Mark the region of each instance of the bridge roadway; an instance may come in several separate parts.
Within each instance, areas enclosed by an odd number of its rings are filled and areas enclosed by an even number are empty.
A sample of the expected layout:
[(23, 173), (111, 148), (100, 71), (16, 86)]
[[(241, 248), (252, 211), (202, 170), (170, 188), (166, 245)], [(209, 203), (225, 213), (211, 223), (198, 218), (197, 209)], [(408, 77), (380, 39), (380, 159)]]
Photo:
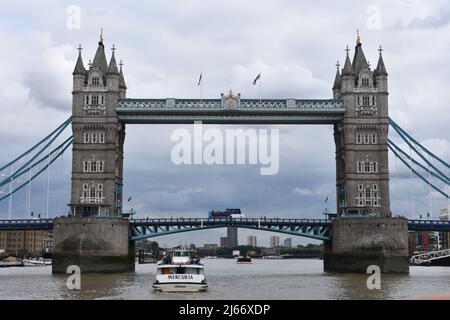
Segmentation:
[[(129, 219), (130, 233), (130, 240), (134, 241), (158, 236), (198, 230), (203, 230), (230, 226), (295, 235), (320, 240), (327, 240), (331, 239), (331, 220), (325, 219), (298, 219), (276, 218), (251, 218), (217, 219), (181, 217), (179, 218), (147, 218)], [(9, 219), (0, 221), (0, 231), (29, 230), (53, 230), (53, 219)], [(408, 220), (408, 231), (450, 231), (450, 221), (436, 220)]]

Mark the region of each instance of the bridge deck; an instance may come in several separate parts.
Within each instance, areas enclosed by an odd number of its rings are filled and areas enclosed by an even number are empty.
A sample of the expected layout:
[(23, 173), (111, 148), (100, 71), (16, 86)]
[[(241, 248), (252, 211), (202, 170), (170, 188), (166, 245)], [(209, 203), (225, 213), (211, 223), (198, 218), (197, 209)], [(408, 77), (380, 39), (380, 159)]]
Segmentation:
[(342, 120), (345, 112), (343, 101), (334, 99), (317, 99), (313, 100), (301, 99), (238, 99), (234, 108), (227, 108), (222, 99), (119, 99), (116, 111), (120, 121), (127, 123), (180, 123), (191, 124), (195, 121), (201, 121), (207, 124), (324, 124), (333, 124)]
[[(129, 222), (131, 233), (131, 240), (135, 240), (164, 235), (182, 232), (231, 226), (297, 235), (322, 240), (326, 240), (331, 239), (331, 220), (321, 219), (297, 219), (275, 218), (245, 218), (229, 219), (187, 218), (150, 218), (130, 219)], [(0, 231), (29, 230), (53, 230), (53, 219), (15, 219), (13, 220), (0, 220)], [(434, 220), (408, 220), (408, 231), (450, 231), (450, 221)]]

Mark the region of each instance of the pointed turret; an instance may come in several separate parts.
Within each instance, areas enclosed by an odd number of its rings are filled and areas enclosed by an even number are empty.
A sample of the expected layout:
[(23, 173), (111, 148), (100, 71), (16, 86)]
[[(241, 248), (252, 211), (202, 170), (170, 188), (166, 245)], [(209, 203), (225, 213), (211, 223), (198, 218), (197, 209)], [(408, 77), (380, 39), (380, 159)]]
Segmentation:
[(382, 50), (381, 45), (378, 50), (379, 52), (379, 58), (376, 70), (376, 74), (379, 75), (388, 75), (382, 56)]
[(100, 37), (98, 44), (99, 45), (96, 52), (94, 59), (92, 63), (92, 67), (96, 67), (100, 69), (103, 73), (105, 75), (108, 69), (108, 66), (106, 57), (104, 49), (103, 38), (103, 34), (101, 34)]
[(75, 68), (73, 72), (73, 75), (83, 75), (83, 77), (86, 73), (86, 69), (85, 69), (81, 54), (81, 49), (82, 51), (81, 45), (81, 43), (78, 49), (79, 53)]
[(122, 89), (126, 90), (127, 88), (124, 78), (123, 71), (123, 69), (122, 71), (123, 64), (121, 60), (119, 66), (120, 64), (119, 79), (119, 88)]
[(339, 69), (339, 62), (337, 62), (336, 67), (337, 67), (336, 74), (332, 90), (339, 90), (341, 87), (341, 77)]
[(119, 72), (116, 61), (115, 56), (115, 51), (116, 49), (114, 45), (113, 44), (112, 50), (112, 54), (108, 69), (107, 74), (110, 75), (108, 74), (118, 75), (119, 73)]
[(353, 72), (357, 79), (357, 77), (358, 77), (361, 70), (361, 69), (365, 68), (369, 69), (369, 66), (365, 57), (364, 53), (362, 49), (362, 45), (360, 40), (359, 31), (357, 33), (357, 37), (354, 56), (353, 61), (352, 68), (353, 66)]
[(347, 45), (346, 52), (346, 59), (345, 61), (343, 70), (342, 75), (345, 76), (349, 76), (353, 75), (352, 63), (350, 61), (349, 54), (349, 50)]

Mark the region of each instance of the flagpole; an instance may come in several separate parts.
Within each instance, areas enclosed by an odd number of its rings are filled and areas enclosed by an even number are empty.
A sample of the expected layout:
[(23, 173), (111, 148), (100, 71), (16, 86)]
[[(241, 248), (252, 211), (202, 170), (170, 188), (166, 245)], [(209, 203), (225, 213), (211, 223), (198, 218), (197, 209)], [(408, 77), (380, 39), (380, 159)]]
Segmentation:
[(262, 78), (260, 74), (259, 83), (259, 97), (260, 107), (262, 106), (261, 99), (261, 86)]

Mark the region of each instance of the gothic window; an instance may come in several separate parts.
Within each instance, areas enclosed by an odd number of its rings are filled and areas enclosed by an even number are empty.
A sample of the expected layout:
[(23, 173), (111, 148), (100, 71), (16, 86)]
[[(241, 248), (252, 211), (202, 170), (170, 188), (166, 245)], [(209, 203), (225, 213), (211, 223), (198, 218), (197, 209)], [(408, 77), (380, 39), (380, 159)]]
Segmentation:
[(98, 170), (99, 172), (103, 172), (104, 170), (104, 162), (102, 161), (98, 161), (97, 164)]
[(99, 143), (105, 143), (105, 134), (104, 132), (100, 132), (99, 141)]
[(86, 95), (85, 104), (88, 105), (89, 103), (89, 95)]
[(96, 161), (92, 161), (91, 164), (91, 172), (97, 172), (97, 163)]
[(94, 105), (98, 105), (99, 103), (99, 96), (97, 95), (93, 95), (92, 98), (91, 104)]
[(378, 171), (378, 162), (374, 161), (357, 161), (357, 173), (377, 173)]
[(97, 136), (98, 134), (94, 132), (95, 133), (91, 133), (91, 142), (93, 143), (97, 143)]
[(94, 186), (93, 185), (90, 189), (90, 196), (91, 198), (95, 198), (96, 196), (96, 191)]
[(89, 138), (90, 134), (86, 132), (84, 132), (83, 136), (84, 134), (84, 143), (89, 143)]
[(357, 98), (357, 106), (360, 106), (361, 104), (361, 98), (359, 95)]
[(101, 95), (101, 105), (104, 105), (105, 103), (105, 99), (104, 95)]
[(99, 82), (99, 77), (92, 77), (92, 86), (99, 86), (100, 80)]
[(369, 138), (367, 134), (364, 134), (364, 144), (369, 144)]
[(362, 136), (359, 132), (356, 136), (356, 142), (357, 144), (361, 144), (362, 142)]
[(375, 133), (374, 132), (371, 136), (371, 142), (372, 144), (376, 144), (377, 142), (377, 134)]
[(363, 106), (369, 106), (369, 100), (370, 102), (369, 97), (370, 96), (364, 96), (363, 99)]
[(357, 162), (357, 173), (362, 173), (364, 169), (363, 166), (363, 162)]
[(378, 191), (378, 184), (368, 185), (365, 186), (361, 184), (358, 184), (357, 196), (356, 198), (357, 202), (357, 206), (379, 206), (380, 204), (380, 199)]
[(98, 189), (97, 196), (98, 198), (102, 198), (103, 196), (103, 184), (98, 184), (97, 191)]
[(371, 96), (372, 104), (370, 105), (375, 106), (376, 102), (375, 104), (375, 96)]
[(369, 85), (369, 79), (367, 78), (362, 78), (362, 87), (368, 87)]
[(83, 172), (89, 172), (90, 166), (90, 161), (84, 161), (83, 164)]

